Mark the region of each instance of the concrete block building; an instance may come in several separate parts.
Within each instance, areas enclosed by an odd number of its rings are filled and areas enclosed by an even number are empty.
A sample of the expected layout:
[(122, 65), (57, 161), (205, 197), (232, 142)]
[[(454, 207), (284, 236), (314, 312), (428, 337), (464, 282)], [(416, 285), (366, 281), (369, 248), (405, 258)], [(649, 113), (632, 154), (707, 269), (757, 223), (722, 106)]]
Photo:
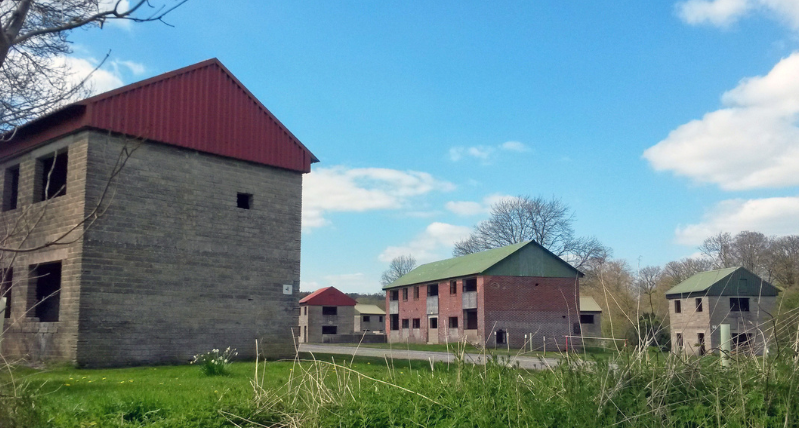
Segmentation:
[(354, 321), (354, 331), (362, 333), (385, 333), (385, 311), (375, 305), (361, 304), (356, 304), (354, 308), (355, 312)]
[[(592, 297), (584, 296), (586, 297), (580, 296), (580, 325), (581, 335), (585, 338), (598, 338), (602, 337), (602, 309)], [(596, 340), (590, 339), (586, 339), (585, 345), (597, 344)]]
[(532, 240), (504, 247), (422, 265), (385, 287), (388, 312), (387, 329), (389, 342), (435, 343), (454, 342), (463, 339), (488, 346), (508, 346), (519, 348), (527, 343), (524, 336), (532, 337), (533, 349), (543, 348), (545, 342), (548, 349), (566, 349), (567, 336), (580, 333), (579, 279), (583, 274)]
[[(65, 360), (84, 366), (109, 366), (189, 361), (193, 355), (215, 348), (237, 347), (240, 357), (254, 358), (256, 338), (267, 355), (290, 355), (300, 273), (301, 207), (302, 177), (318, 159), (215, 58), (77, 102), (20, 127), (11, 140), (0, 146), (0, 187), (3, 196), (0, 220), (10, 236), (3, 245), (36, 251), (2, 254), (3, 293), (9, 299), (2, 355)], [(126, 157), (127, 161), (115, 177), (112, 172)]]
[(732, 349), (762, 354), (770, 338), (768, 326), (779, 290), (742, 266), (699, 273), (689, 278), (666, 292), (666, 297), (669, 301), (669, 308), (672, 350), (688, 355), (703, 355), (718, 349), (721, 342), (719, 325), (729, 323), (732, 335)]
[(356, 301), (334, 287), (327, 287), (315, 291), (299, 301), (300, 308), (299, 323), (299, 343), (340, 343), (353, 341), (354, 335), (354, 321)]

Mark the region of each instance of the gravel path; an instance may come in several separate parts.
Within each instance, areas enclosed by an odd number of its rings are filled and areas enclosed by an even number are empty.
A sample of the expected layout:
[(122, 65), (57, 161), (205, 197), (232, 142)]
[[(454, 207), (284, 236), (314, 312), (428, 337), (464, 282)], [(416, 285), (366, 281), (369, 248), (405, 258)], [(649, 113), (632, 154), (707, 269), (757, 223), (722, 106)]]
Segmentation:
[[(344, 346), (332, 344), (301, 344), (299, 350), (302, 352), (332, 354), (353, 355), (383, 358), (385, 357), (397, 360), (409, 360), (407, 359), (440, 362), (455, 362), (455, 357), (452, 353), (440, 352), (407, 350)], [(512, 365), (518, 364), (521, 368), (530, 369), (542, 369), (547, 367), (547, 365), (553, 366), (559, 364), (559, 359), (553, 358), (528, 357), (520, 356), (510, 358), (509, 363)], [(485, 364), (482, 354), (465, 354), (466, 361), (478, 364)]]

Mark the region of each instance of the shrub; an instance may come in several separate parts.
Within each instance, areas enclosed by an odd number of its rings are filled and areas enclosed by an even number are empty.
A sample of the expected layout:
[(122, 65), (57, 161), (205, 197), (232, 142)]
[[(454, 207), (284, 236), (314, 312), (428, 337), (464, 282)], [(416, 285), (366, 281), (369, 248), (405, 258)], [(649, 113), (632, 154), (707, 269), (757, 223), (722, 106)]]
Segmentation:
[(228, 367), (231, 361), (231, 359), (237, 355), (236, 350), (229, 347), (221, 353), (219, 349), (214, 349), (211, 351), (203, 354), (195, 355), (193, 361), (190, 363), (198, 365), (203, 373), (208, 376), (226, 375), (229, 374)]

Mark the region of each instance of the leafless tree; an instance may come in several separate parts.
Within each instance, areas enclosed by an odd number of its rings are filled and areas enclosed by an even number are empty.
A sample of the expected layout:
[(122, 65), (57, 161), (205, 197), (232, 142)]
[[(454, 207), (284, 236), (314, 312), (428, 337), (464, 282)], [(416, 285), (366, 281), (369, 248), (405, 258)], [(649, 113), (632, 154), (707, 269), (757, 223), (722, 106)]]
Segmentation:
[(651, 313), (655, 313), (655, 309), (654, 296), (658, 290), (663, 274), (663, 270), (658, 266), (647, 266), (639, 270), (638, 277), (635, 283), (635, 285), (641, 297), (647, 299)]
[(710, 259), (704, 258), (685, 258), (678, 261), (673, 261), (666, 264), (663, 269), (663, 274), (669, 286), (674, 286), (694, 275), (694, 274), (713, 269), (713, 263)]
[(770, 250), (770, 268), (774, 281), (784, 287), (794, 287), (799, 285), (799, 236), (795, 235), (791, 235), (772, 239)]
[(719, 269), (735, 266), (732, 248), (733, 246), (733, 239), (730, 233), (725, 232), (721, 232), (706, 239), (699, 248), (699, 249), (702, 254), (712, 260), (714, 268)]
[(88, 76), (76, 79), (64, 58), (71, 50), (68, 36), (70, 31), (77, 28), (100, 27), (108, 20), (125, 20), (135, 22), (163, 21), (163, 17), (188, 0), (163, 0), (162, 4), (155, 6), (147, 0), (135, 0), (131, 6), (126, 0), (0, 0), (0, 134), (5, 133), (5, 140), (14, 135), (8, 132), (20, 125), (55, 109), (86, 94), (85, 80)]
[(574, 212), (558, 198), (547, 199), (540, 197), (519, 196), (502, 200), (492, 205), (489, 219), (477, 224), (471, 235), (466, 239), (456, 243), (453, 254), (458, 256), (526, 241), (533, 240), (556, 255), (565, 259), (578, 268), (584, 265), (593, 259), (606, 259), (611, 251), (593, 237), (575, 237), (573, 228)]
[(394, 257), (388, 268), (382, 275), (381, 284), (385, 286), (389, 285), (402, 276), (413, 270), (416, 266), (416, 259), (411, 255)]

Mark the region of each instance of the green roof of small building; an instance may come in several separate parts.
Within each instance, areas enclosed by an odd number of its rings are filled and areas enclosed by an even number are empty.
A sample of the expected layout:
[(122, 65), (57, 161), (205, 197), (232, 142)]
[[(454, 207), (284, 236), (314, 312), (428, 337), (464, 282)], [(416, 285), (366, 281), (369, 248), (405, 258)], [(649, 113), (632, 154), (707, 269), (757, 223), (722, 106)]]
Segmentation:
[(602, 309), (592, 297), (580, 297), (580, 312), (602, 312)]
[(732, 267), (697, 273), (666, 292), (666, 298), (684, 298), (699, 295), (722, 296), (734, 296), (738, 295), (745, 296), (775, 296), (780, 292), (777, 288), (743, 267)]
[(385, 315), (385, 311), (381, 309), (376, 305), (364, 304), (356, 304), (354, 308), (356, 312), (360, 314), (375, 315)]
[(409, 285), (480, 274), (488, 274), (512, 276), (570, 277), (583, 275), (582, 273), (534, 241), (526, 241), (502, 247), (421, 265), (382, 289), (387, 289)]

